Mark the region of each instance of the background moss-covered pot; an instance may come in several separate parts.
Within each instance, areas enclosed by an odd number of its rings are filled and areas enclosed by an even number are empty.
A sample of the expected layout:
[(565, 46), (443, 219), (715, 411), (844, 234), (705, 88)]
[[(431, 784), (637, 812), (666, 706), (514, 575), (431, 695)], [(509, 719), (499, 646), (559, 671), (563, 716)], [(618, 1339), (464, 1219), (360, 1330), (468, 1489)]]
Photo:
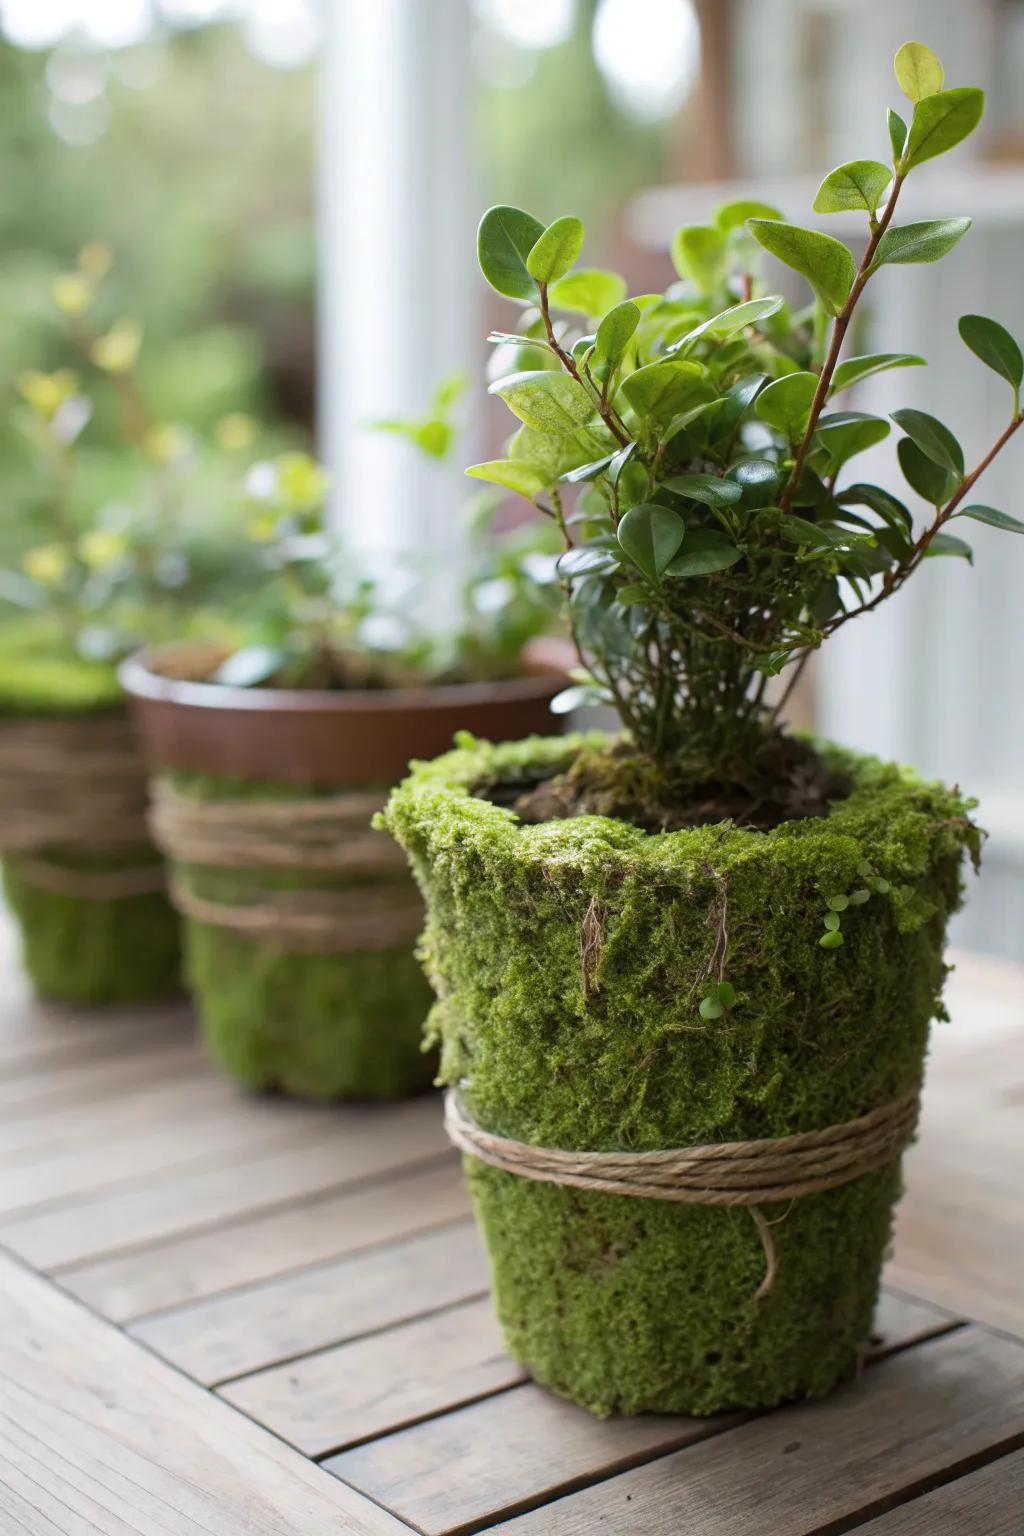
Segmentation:
[[(36, 992), (44, 999), (97, 1006), (162, 1000), (180, 991), (180, 924), (160, 887), (162, 860), (141, 829), (146, 773), (141, 751), (137, 754), (139, 839), (108, 849), (78, 847), (64, 843), (38, 845), (26, 837), (21, 785), (4, 784), (0, 767), (0, 816), (14, 824), (4, 851), (3, 877), (6, 899), (20, 926), (25, 964)], [(79, 723), (126, 720), (123, 697), (112, 666), (69, 657), (63, 638), (44, 625), (26, 621), (0, 634), (0, 749), (26, 723), (39, 722), (54, 727), (54, 752), (61, 752), (60, 739), (66, 734), (66, 764), (51, 762), (49, 773), (38, 780), (36, 806), (42, 813), (81, 809), (74, 781)], [(75, 894), (91, 886), (95, 892), (121, 887), (117, 897)], [(42, 803), (51, 786), (61, 803)]]
[[(481, 744), (417, 766), (388, 803), (386, 824), (407, 850), (429, 905), (424, 957), (439, 992), (431, 1023), (442, 1044), (442, 1077), (461, 1086), (465, 1108), (484, 1129), (531, 1144), (577, 1150), (641, 1150), (788, 1135), (852, 1119), (903, 1094), (921, 1075), (930, 1021), (940, 1007), (945, 921), (959, 900), (961, 854), (976, 835), (957, 796), (897, 768), (826, 749), (852, 780), (852, 793), (826, 817), (786, 823), (767, 833), (718, 825), (655, 836), (603, 816), (527, 825), (486, 797), (491, 785), (534, 780), (568, 765), (580, 737), (494, 748)], [(900, 1177), (898, 1165), (765, 1213), (772, 1221), (780, 1269), (770, 1294), (757, 1300), (766, 1260), (749, 1211), (679, 1205), (531, 1182), (467, 1158), (475, 1208), (490, 1251), (496, 1304), (511, 1352), (544, 1384), (598, 1412), (654, 1410), (699, 1413), (824, 1393), (854, 1370), (869, 1330)], [(736, 989), (735, 1007), (707, 1022), (698, 1010), (722, 919), (729, 935), (724, 974)], [(828, 900), (869, 887), (842, 915), (843, 947), (820, 947)]]
[[(208, 800), (306, 798), (377, 787), (381, 801), (412, 758), (436, 752), (463, 726), (502, 737), (541, 727), (549, 718), (547, 703), (565, 679), (545, 662), (537, 676), (483, 685), (365, 692), (330, 692), (235, 688), (189, 680), (210, 671), (209, 650), (179, 646), (126, 664), (121, 677), (132, 695), (151, 765), (178, 793)], [(255, 1088), (277, 1088), (307, 1098), (387, 1099), (405, 1096), (429, 1085), (437, 1060), (422, 1048), (422, 1023), (431, 999), (408, 937), (394, 947), (326, 953), (290, 952), (286, 942), (236, 933), (190, 917), (185, 923), (187, 968), (206, 1042), (217, 1061), (241, 1082)], [(178, 878), (204, 900), (244, 903), (252, 889), (352, 890), (354, 884), (393, 891), (396, 908), (406, 901), (411, 880), (405, 868), (323, 874), (230, 869), (192, 863), (176, 867)]]

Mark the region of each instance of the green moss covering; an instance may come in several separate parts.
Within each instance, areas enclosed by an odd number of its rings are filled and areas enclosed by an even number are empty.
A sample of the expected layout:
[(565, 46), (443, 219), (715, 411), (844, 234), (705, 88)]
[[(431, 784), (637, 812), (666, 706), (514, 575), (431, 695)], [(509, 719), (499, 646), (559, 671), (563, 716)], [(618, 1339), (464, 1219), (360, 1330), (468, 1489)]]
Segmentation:
[[(921, 1073), (930, 1020), (941, 1008), (944, 925), (959, 900), (961, 852), (976, 839), (959, 796), (892, 766), (823, 749), (856, 785), (829, 817), (784, 823), (768, 833), (720, 825), (655, 835), (597, 815), (528, 826), (472, 789), (560, 771), (589, 736), (494, 747), (475, 743), (415, 769), (390, 800), (385, 823), (409, 852), (430, 910), (422, 957), (439, 990), (430, 1025), (442, 1044), (442, 1078), (462, 1083), (465, 1106), (484, 1128), (533, 1144), (589, 1150), (642, 1149), (784, 1135), (851, 1119), (901, 1094)], [(510, 1350), (544, 1384), (597, 1412), (654, 1410), (699, 1413), (825, 1393), (855, 1368), (871, 1322), (899, 1176), (896, 1167), (765, 1213), (773, 1221), (780, 1271), (770, 1295), (754, 1300), (766, 1261), (749, 1211), (685, 1206), (537, 1184), (467, 1159), (475, 1207), (490, 1251), (496, 1301)], [(698, 1008), (718, 976), (714, 945), (728, 929), (724, 974), (736, 989), (736, 1003), (719, 1018), (704, 1020)], [(843, 947), (820, 947), (829, 899), (865, 889), (869, 864), (872, 891), (842, 912)]]
[(115, 663), (88, 659), (73, 654), (52, 616), (43, 615), (0, 626), (0, 711), (8, 715), (29, 716), (67, 716), (123, 707), (123, 697), (117, 680)]
[[(119, 899), (86, 899), (41, 889), (23, 874), (23, 859), (12, 853), (3, 860), (3, 882), (7, 900), (20, 925), (24, 962), (37, 995), (48, 1000), (91, 1006), (154, 1002), (173, 997), (181, 991), (180, 921), (163, 894), (155, 893)], [(48, 851), (46, 861), (74, 870), (111, 871), (159, 863), (159, 857), (152, 848), (112, 858), (85, 858)]]
[[(406, 1097), (429, 1086), (436, 1069), (436, 1053), (423, 1049), (422, 1028), (431, 996), (411, 949), (358, 953), (291, 953), (268, 939), (245, 936), (191, 918), (186, 920), (186, 964), (203, 1034), (211, 1054), (226, 1071), (251, 1089), (276, 1089), (307, 1099), (385, 1100)], [(319, 876), (304, 872), (226, 870), (187, 864), (178, 871), (198, 895), (221, 902), (244, 901), (248, 890), (348, 888), (356, 884), (406, 887), (410, 877), (400, 872), (377, 877)], [(317, 792), (295, 787), (176, 772), (172, 780), (177, 791), (208, 799), (299, 797)]]
[[(3, 878), (7, 900), (21, 927), (24, 962), (37, 994), (49, 1000), (88, 1005), (141, 1003), (162, 1000), (180, 992), (180, 924), (164, 895), (157, 893), (114, 900), (85, 899), (42, 889), (25, 876), (25, 861), (13, 853), (4, 859)], [(41, 615), (0, 626), (0, 717), (62, 719), (124, 708), (114, 664), (75, 656), (52, 615)], [(46, 850), (45, 861), (75, 870), (112, 871), (160, 863), (159, 856), (151, 846), (107, 857), (81, 856), (65, 850)]]

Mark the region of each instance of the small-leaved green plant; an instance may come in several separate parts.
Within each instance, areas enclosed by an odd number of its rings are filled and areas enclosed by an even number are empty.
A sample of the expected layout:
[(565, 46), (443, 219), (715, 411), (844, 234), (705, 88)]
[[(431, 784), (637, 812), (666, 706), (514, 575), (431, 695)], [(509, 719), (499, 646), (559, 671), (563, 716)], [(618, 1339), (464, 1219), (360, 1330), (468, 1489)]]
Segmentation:
[[(585, 235), (579, 219), (563, 216), (547, 227), (519, 208), (494, 206), (479, 225), (479, 261), (491, 286), (522, 307), (518, 325), (492, 335), (500, 361), (491, 386), (520, 421), (504, 458), (472, 466), (467, 473), (520, 493), (556, 524), (564, 547), (558, 567), (586, 674), (564, 704), (597, 697), (613, 704), (633, 739), (633, 758), (619, 762), (619, 799), (685, 805), (696, 819), (793, 815), (802, 801), (794, 786), (809, 769), (778, 729), (780, 703), (766, 702), (766, 681), (794, 662), (790, 678), (827, 637), (892, 596), (932, 556), (972, 557), (953, 527), (966, 519), (1022, 534), (1024, 522), (973, 499), (977, 479), (1021, 425), (1022, 353), (996, 320), (967, 314), (958, 323), (965, 346), (1008, 383), (1008, 414), (989, 450), (970, 468), (952, 430), (919, 409), (896, 410), (890, 420), (848, 408), (847, 391), (860, 380), (884, 370), (921, 366), (925, 359), (898, 351), (843, 357), (844, 345), (861, 296), (886, 266), (937, 261), (961, 241), (971, 220), (959, 217), (900, 224), (896, 217), (903, 185), (919, 166), (959, 145), (979, 125), (985, 100), (980, 89), (945, 86), (942, 64), (924, 44), (908, 42), (895, 57), (896, 79), (910, 101), (909, 119), (889, 111), (890, 160), (853, 160), (826, 175), (814, 202), (818, 214), (859, 211), (866, 227), (861, 256), (827, 233), (789, 223), (776, 209), (751, 200), (719, 206), (708, 224), (679, 229), (670, 249), (679, 280), (665, 292), (630, 296), (618, 274), (576, 267)], [(866, 482), (856, 475), (856, 457), (889, 436), (898, 427), (901, 476), (929, 509), (923, 522), (911, 515), (903, 488)], [(797, 312), (767, 290), (760, 271), (764, 250), (806, 278), (814, 301)], [(588, 770), (598, 779), (584, 808), (616, 807), (615, 771), (606, 763)]]

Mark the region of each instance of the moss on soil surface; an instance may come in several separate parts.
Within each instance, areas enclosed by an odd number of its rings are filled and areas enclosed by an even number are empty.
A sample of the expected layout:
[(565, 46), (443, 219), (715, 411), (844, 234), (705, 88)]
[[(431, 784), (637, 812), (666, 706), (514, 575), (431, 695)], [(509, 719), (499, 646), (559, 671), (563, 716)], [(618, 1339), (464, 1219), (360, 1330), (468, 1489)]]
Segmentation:
[[(186, 970), (194, 993), (202, 1031), (211, 1054), (225, 1070), (249, 1088), (279, 1090), (307, 1099), (387, 1100), (405, 1097), (429, 1087), (436, 1069), (436, 1053), (423, 1051), (422, 1028), (432, 997), (411, 948), (361, 953), (290, 953), (267, 939), (244, 936), (191, 918), (186, 920)], [(198, 895), (220, 902), (245, 901), (247, 890), (350, 888), (356, 883), (393, 885), (400, 890), (410, 877), (401, 872), (380, 877), (320, 876), (305, 872), (223, 870), (194, 864), (180, 867), (179, 874)], [(207, 799), (307, 797), (312, 791), (294, 787), (176, 772), (171, 778), (176, 791)]]
[[(959, 795), (893, 767), (823, 747), (824, 759), (855, 786), (828, 816), (788, 822), (766, 832), (720, 824), (656, 835), (597, 815), (527, 826), (492, 800), (566, 768), (582, 746), (601, 748), (592, 735), (501, 746), (471, 743), (415, 770), (390, 799), (386, 823), (410, 854), (430, 911), (421, 951), (440, 994), (430, 1020), (442, 1046), (442, 1078), (462, 1085), (465, 1107), (485, 1129), (538, 1145), (590, 1150), (643, 1149), (781, 1136), (851, 1119), (900, 1095), (920, 1077), (931, 1017), (941, 1010), (945, 921), (959, 902), (962, 853), (976, 838)], [(497, 1307), (510, 1349), (546, 1385), (599, 1413), (651, 1410), (699, 1413), (825, 1393), (854, 1370), (869, 1332), (900, 1174), (895, 1167), (764, 1213), (773, 1221), (780, 1271), (770, 1295), (755, 1301), (766, 1260), (747, 1210), (692, 1207), (537, 1184), (467, 1159), (476, 1209), (490, 1251)], [(698, 1008), (717, 975), (725, 931), (724, 977), (737, 989), (735, 1007), (706, 1022)], [(858, 892), (873, 887), (842, 913), (843, 947), (819, 946), (829, 899)]]

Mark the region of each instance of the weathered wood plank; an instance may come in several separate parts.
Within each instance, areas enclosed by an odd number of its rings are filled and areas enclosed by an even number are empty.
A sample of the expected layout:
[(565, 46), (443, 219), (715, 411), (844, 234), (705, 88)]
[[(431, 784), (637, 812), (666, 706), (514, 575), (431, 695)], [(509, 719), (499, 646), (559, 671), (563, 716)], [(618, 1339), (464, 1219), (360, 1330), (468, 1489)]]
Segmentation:
[[(822, 1402), (783, 1410), (755, 1419), (709, 1441), (651, 1463), (499, 1526), (505, 1536), (590, 1536), (601, 1529), (628, 1536), (806, 1536), (871, 1514), (930, 1480), (951, 1475), (956, 1468), (1024, 1442), (1024, 1347), (975, 1328), (966, 1328), (897, 1355), (869, 1370), (863, 1381)], [(476, 1515), (464, 1513), (469, 1503), (432, 1482), (416, 1448), (417, 1476), (409, 1468), (400, 1487), (402, 1513), (432, 1532), (452, 1531)], [(338, 1458), (347, 1479), (378, 1494), (388, 1486), (379, 1469), (365, 1463), (389, 1441)], [(453, 1443), (445, 1477), (451, 1491), (463, 1484), (461, 1459)], [(391, 1465), (400, 1465), (399, 1446), (392, 1444)], [(424, 1431), (407, 1430), (406, 1459), (411, 1438)]]
[(892, 1283), (1024, 1339), (1024, 1224), (1020, 1217), (1020, 1191), (1024, 1181), (1024, 998), (1019, 987), (998, 988), (996, 980), (970, 995), (964, 988), (976, 972), (973, 964), (952, 979), (951, 1001), (959, 1026), (936, 1026), (924, 1098), (920, 1139), (905, 1160), (906, 1195), (897, 1212), (893, 1260), (887, 1272)]
[(227, 1167), (209, 1167), (156, 1177), (126, 1191), (92, 1197), (66, 1209), (0, 1221), (0, 1242), (36, 1267), (48, 1271), (215, 1224), (410, 1165), (444, 1151), (447, 1146), (436, 1101), (425, 1099), (392, 1108), (385, 1117), (362, 1105), (338, 1112), (337, 1120), (312, 1144), (250, 1156)]
[(526, 1503), (546, 1501), (560, 1491), (597, 1478), (606, 1478), (634, 1464), (723, 1433), (737, 1419), (724, 1416), (714, 1419), (662, 1416), (600, 1420), (530, 1383), (332, 1457), (320, 1465), (392, 1510), (428, 1536), (481, 1528)]
[(138, 1050), (140, 1041), (167, 1042), (192, 1036), (192, 1017), (181, 1003), (168, 1008), (101, 1011), (94, 1015), (36, 1003), (26, 995), (24, 984), (19, 977), (17, 988), (0, 990), (0, 1079), (48, 1067), (54, 1073), (102, 1056), (111, 1058)]
[[(728, 1429), (744, 1415), (722, 1415), (710, 1420), (648, 1417), (600, 1421), (531, 1384), (325, 1461), (324, 1465), (374, 1496), (429, 1533), (459, 1529), (498, 1517), (506, 1510), (548, 1498), (578, 1483), (607, 1478), (620, 1468)], [(877, 1357), (956, 1326), (950, 1315), (907, 1297), (882, 1294), (877, 1315), (873, 1351)], [(451, 1456), (450, 1476), (434, 1474)]]
[[(444, 1155), (425, 1167), (400, 1171), (384, 1182), (303, 1201), (211, 1231), (184, 1237), (135, 1252), (84, 1264), (61, 1272), (61, 1285), (112, 1320), (124, 1322), (252, 1285), (467, 1216), (468, 1200), (456, 1157)], [(262, 1339), (230, 1327), (232, 1306), (225, 1309), (229, 1335), (236, 1340), (225, 1352), (231, 1363), (225, 1371), (217, 1344), (220, 1375), (236, 1374), (268, 1364), (282, 1356), (264, 1353)], [(334, 1341), (312, 1313), (298, 1344), (282, 1353), (296, 1353)], [(235, 1303), (244, 1311), (249, 1302), (239, 1296)]]
[(53, 1119), (82, 1105), (117, 1101), (126, 1091), (162, 1081), (208, 1075), (209, 1069), (191, 1038), (183, 1034), (169, 1037), (155, 1037), (141, 1047), (134, 1045), (123, 1054), (97, 1053), (82, 1061), (62, 1065), (57, 1069), (50, 1063), (0, 1079), (0, 1113), (4, 1118), (49, 1116)]
[(857, 1528), (857, 1536), (1020, 1536), (1024, 1526), (1024, 1451), (1018, 1451), (964, 1476)]
[(41, 1206), (67, 1206), (101, 1191), (108, 1196), (151, 1176), (202, 1165), (209, 1160), (226, 1157), (231, 1161), (248, 1149), (255, 1150), (302, 1144), (320, 1138), (332, 1123), (330, 1111), (280, 1099), (246, 1100), (230, 1085), (213, 1079), (192, 1085), (192, 1101), (183, 1100), (177, 1110), (155, 1119), (129, 1121), (127, 1127), (112, 1114), (96, 1136), (78, 1136), (73, 1144), (54, 1150), (49, 1157), (38, 1157), (8, 1166), (0, 1183), (0, 1216), (21, 1215)]
[(507, 1356), (489, 1298), (483, 1298), (240, 1380), (222, 1389), (222, 1396), (308, 1455), (321, 1456), (470, 1402), (525, 1380), (525, 1373)]
[(207, 1385), (219, 1382), (481, 1295), (487, 1289), (487, 1268), (473, 1224), (460, 1222), (338, 1259), (284, 1279), (140, 1322), (131, 1331), (162, 1355)]
[(167, 1366), (119, 1332), (7, 1258), (0, 1259), (0, 1530), (21, 1536), (239, 1536), (384, 1536), (407, 1528)]

